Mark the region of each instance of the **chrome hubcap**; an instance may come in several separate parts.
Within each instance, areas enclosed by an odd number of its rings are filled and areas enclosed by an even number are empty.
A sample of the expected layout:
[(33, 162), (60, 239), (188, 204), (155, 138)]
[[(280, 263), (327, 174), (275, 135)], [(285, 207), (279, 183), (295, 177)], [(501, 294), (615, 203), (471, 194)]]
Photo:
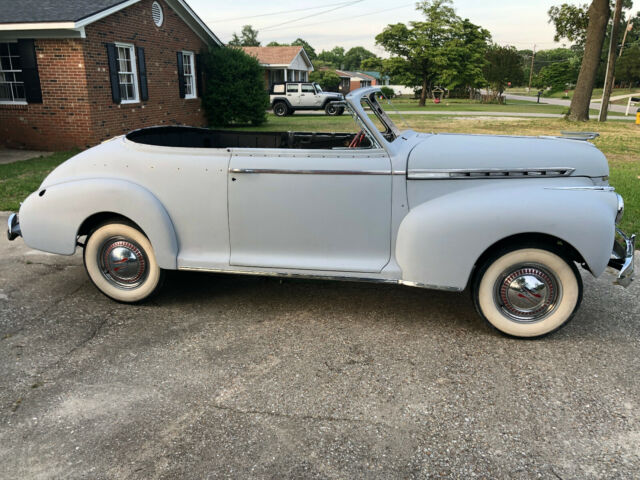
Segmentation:
[(530, 323), (540, 321), (554, 311), (557, 306), (561, 293), (560, 285), (555, 276), (543, 267), (538, 265), (522, 265), (508, 270), (496, 282), (495, 300), (497, 305), (506, 316), (515, 321), (525, 323)]
[(146, 279), (148, 262), (144, 253), (140, 247), (134, 243), (123, 238), (113, 238), (104, 243), (99, 253), (99, 261), (102, 273), (107, 280), (114, 285), (120, 288), (134, 288), (140, 285)]

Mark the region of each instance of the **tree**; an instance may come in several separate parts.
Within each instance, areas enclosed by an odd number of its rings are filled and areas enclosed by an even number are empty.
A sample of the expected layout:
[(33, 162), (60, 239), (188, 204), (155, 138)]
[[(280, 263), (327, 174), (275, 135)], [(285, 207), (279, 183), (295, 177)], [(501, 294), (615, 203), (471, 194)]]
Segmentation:
[(343, 63), (344, 65), (345, 49), (342, 47), (335, 47), (329, 51), (323, 51), (318, 55), (318, 59), (325, 62), (329, 65), (339, 69), (344, 68)]
[(405, 86), (422, 87), (419, 105), (425, 106), (427, 92), (433, 86), (433, 82), (440, 73), (448, 71), (452, 61), (449, 55), (449, 44), (452, 34), (452, 25), (459, 21), (451, 4), (451, 0), (428, 0), (417, 3), (417, 8), (425, 17), (425, 21), (415, 21), (409, 22), (409, 26), (401, 23), (387, 26), (376, 38), (376, 43), (384, 48), (395, 57), (392, 61), (387, 61), (386, 65), (393, 69), (406, 80)]
[(619, 81), (627, 83), (629, 87), (640, 82), (640, 45), (636, 44), (626, 48), (619, 59), (618, 59), (616, 67), (616, 76)]
[(589, 108), (592, 94), (600, 61), (604, 39), (610, 15), (609, 0), (593, 0), (588, 10), (589, 20), (586, 32), (584, 46), (584, 53), (581, 67), (573, 97), (571, 101), (569, 119), (576, 121), (587, 121), (589, 118)]
[(317, 56), (315, 49), (307, 42), (301, 38), (297, 38), (294, 42), (291, 43), (292, 46), (302, 46), (304, 49), (307, 55), (311, 61), (316, 60)]
[(534, 78), (534, 83), (537, 88), (550, 88), (551, 92), (561, 91), (576, 83), (578, 77), (580, 66), (580, 62), (576, 58), (569, 61), (560, 61), (544, 66)]
[(443, 72), (440, 82), (451, 90), (457, 89), (466, 89), (470, 97), (474, 91), (486, 84), (483, 70), (486, 63), (485, 56), (488, 49), (491, 36), (488, 30), (472, 23), (467, 18), (455, 24), (454, 36), (448, 49), (451, 60), (451, 67), (448, 72)]
[[(540, 50), (535, 53), (533, 69), (533, 76), (537, 76), (544, 67), (554, 64), (565, 64), (577, 65), (578, 71), (582, 56), (582, 49), (564, 48), (554, 48), (556, 49)], [(520, 50), (519, 52), (523, 60), (523, 66), (525, 79), (528, 79), (530, 74), (532, 50)], [(575, 77), (570, 83), (575, 84), (578, 72), (576, 70)]]
[(362, 64), (363, 60), (369, 59), (378, 57), (373, 53), (363, 47), (358, 46), (350, 49), (345, 53), (344, 60), (344, 64), (343, 68), (347, 70), (358, 70), (362, 69)]
[(583, 45), (585, 41), (587, 27), (589, 22), (588, 8), (588, 4), (574, 5), (565, 3), (559, 6), (553, 6), (548, 10), (549, 22), (554, 24), (556, 32), (554, 36), (555, 42), (560, 42), (563, 37), (570, 41)]
[(495, 97), (501, 97), (505, 89), (509, 82), (515, 85), (520, 84), (524, 81), (524, 75), (521, 56), (515, 48), (511, 46), (505, 46), (493, 45), (486, 51), (486, 57), (487, 63), (484, 69), (484, 76), (492, 92)]
[[(564, 38), (581, 46), (585, 44), (587, 29), (589, 22), (589, 14), (590, 4), (587, 3), (578, 5), (567, 4), (565, 3), (558, 6), (553, 6), (548, 10), (549, 22), (553, 24), (556, 30), (554, 40), (557, 42)], [(631, 9), (633, 5), (633, 0), (623, 0), (623, 8), (627, 9)], [(611, 7), (616, 0), (609, 0)]]
[(242, 27), (240, 36), (233, 32), (232, 40), (228, 42), (229, 46), (256, 47), (261, 45), (258, 39), (258, 31), (254, 29), (251, 25), (246, 25)]
[(312, 82), (317, 82), (321, 86), (323, 90), (330, 91), (338, 91), (341, 82), (341, 78), (337, 74), (335, 71), (327, 70), (322, 70), (320, 71), (315, 71), (310, 74), (309, 79)]
[(249, 124), (258, 125), (266, 122), (266, 110), (269, 104), (269, 98), (265, 88), (264, 79), (264, 72), (257, 59), (245, 53), (240, 48), (213, 48), (204, 57), (204, 63), (206, 78), (206, 87), (202, 102), (206, 116), (211, 126), (222, 126), (232, 124)]
[(383, 61), (380, 57), (374, 56), (376, 57), (367, 58), (362, 61), (361, 65), (361, 69), (365, 71), (373, 71), (384, 72), (384, 65)]

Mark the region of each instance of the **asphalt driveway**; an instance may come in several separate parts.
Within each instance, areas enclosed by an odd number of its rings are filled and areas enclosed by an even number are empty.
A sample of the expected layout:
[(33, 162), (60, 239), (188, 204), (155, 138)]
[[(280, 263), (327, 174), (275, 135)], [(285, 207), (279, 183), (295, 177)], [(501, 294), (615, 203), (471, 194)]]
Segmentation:
[(171, 274), (160, 296), (141, 306), (119, 305), (102, 296), (87, 280), (80, 257), (57, 257), (29, 251), (19, 239), (12, 243), (0, 238), (0, 478), (331, 478), (637, 478), (640, 467), (640, 282), (625, 290), (611, 285), (611, 274), (596, 281), (585, 274), (586, 293), (581, 312), (566, 329), (542, 341), (516, 341), (497, 335), (477, 319), (467, 294), (433, 292), (396, 286), (197, 274)]

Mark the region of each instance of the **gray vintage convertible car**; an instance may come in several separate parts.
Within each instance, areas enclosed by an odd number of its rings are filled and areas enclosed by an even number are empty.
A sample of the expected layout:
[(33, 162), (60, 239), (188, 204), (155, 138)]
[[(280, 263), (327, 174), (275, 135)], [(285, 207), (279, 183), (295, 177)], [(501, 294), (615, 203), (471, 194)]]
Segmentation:
[(633, 274), (634, 239), (616, 228), (623, 214), (623, 200), (608, 184), (608, 165), (603, 153), (579, 135), (573, 138), (430, 134), (399, 130), (378, 103), (379, 89), (373, 87), (351, 92), (344, 105), (355, 115), (360, 133), (243, 132), (177, 127), (155, 127), (134, 131), (81, 153), (55, 169), (9, 220), (8, 237), (22, 236), (28, 247), (69, 256), (82, 246), (87, 274), (100, 291), (119, 302), (141, 302), (161, 286), (163, 270), (194, 270), (262, 275), (297, 276), (394, 283), (425, 288), (461, 291), (469, 286), (479, 314), (500, 332), (517, 337), (538, 337), (556, 330), (573, 317), (581, 302), (583, 287), (577, 265), (599, 277), (609, 265), (618, 271), (617, 284), (628, 286)]

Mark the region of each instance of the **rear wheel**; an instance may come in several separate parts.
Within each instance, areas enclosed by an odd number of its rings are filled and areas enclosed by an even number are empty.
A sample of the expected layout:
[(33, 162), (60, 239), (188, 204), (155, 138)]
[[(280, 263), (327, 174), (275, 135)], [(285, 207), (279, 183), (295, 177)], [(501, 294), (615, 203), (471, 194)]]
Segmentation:
[(93, 231), (87, 239), (83, 255), (85, 268), (94, 285), (105, 295), (117, 301), (129, 303), (139, 302), (150, 296), (158, 290), (162, 283), (163, 273), (159, 267), (151, 244), (147, 237), (139, 230), (131, 225), (121, 222), (105, 223)]
[(286, 116), (289, 112), (289, 108), (285, 102), (276, 102), (273, 106), (273, 111), (276, 116), (282, 117)]
[(485, 261), (480, 267), (474, 280), (473, 291), (474, 302), (478, 312), (488, 323), (501, 332), (514, 337), (533, 338), (544, 336), (559, 329), (568, 323), (575, 314), (581, 302), (583, 287), (581, 277), (574, 263), (558, 250), (547, 246), (541, 247), (504, 249), (497, 252)]

